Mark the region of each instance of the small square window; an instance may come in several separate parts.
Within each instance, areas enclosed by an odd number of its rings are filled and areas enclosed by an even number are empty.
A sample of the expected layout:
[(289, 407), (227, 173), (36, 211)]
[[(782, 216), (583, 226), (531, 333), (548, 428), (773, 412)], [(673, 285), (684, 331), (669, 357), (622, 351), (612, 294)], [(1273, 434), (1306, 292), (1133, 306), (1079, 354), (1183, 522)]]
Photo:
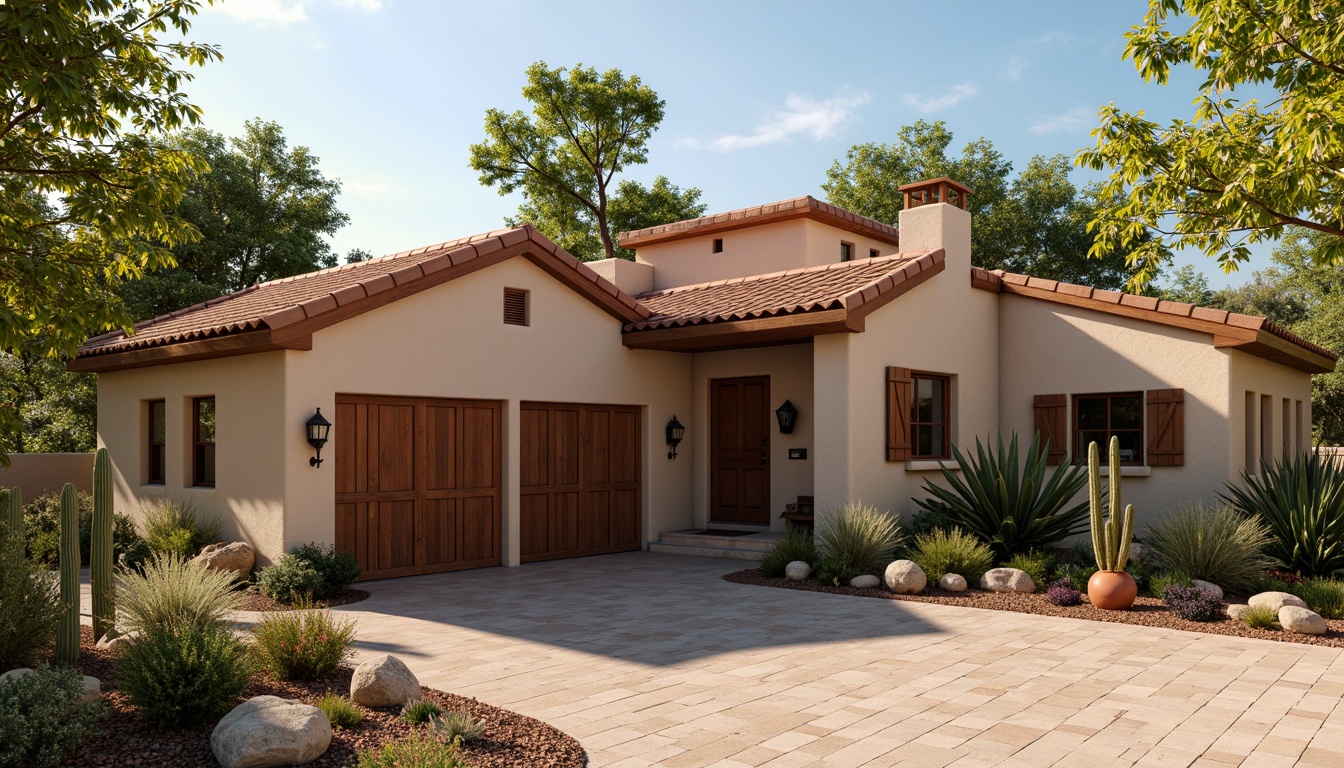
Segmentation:
[(724, 242), (722, 238), (713, 239), (712, 252), (715, 253), (722, 253), (724, 249)]
[(505, 288), (504, 293), (503, 320), (505, 324), (526, 326), (530, 324), (528, 300), (528, 291), (519, 289)]
[(1118, 393), (1114, 394), (1080, 395), (1074, 396), (1074, 460), (1080, 463), (1087, 462), (1088, 446), (1093, 442), (1097, 442), (1101, 463), (1107, 462), (1111, 436), (1119, 438), (1120, 459), (1122, 464), (1143, 465), (1143, 397), (1141, 393)]
[(842, 242), (840, 245), (840, 260), (843, 262), (847, 262), (853, 260), (854, 246), (852, 243)]
[(193, 485), (210, 487), (215, 485), (216, 402), (214, 397), (193, 398)]
[(148, 462), (146, 480), (147, 484), (164, 484), (166, 480), (166, 404), (164, 400), (157, 400), (148, 402)]
[(878, 249), (869, 249), (869, 258), (876, 258), (880, 255)]
[(911, 457), (919, 459), (942, 459), (950, 457), (950, 377), (915, 372), (912, 376), (911, 389), (912, 395), (910, 405)]

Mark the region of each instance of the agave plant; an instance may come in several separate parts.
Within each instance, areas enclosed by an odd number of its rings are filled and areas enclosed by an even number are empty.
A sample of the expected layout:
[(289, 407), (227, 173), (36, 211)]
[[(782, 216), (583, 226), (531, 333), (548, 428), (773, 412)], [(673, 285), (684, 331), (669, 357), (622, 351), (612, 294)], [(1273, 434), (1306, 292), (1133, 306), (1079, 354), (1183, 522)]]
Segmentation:
[(1262, 464), (1259, 476), (1242, 472), (1240, 487), (1229, 484), (1229, 493), (1221, 496), (1225, 501), (1244, 514), (1258, 516), (1268, 524), (1274, 537), (1265, 551), (1291, 571), (1310, 576), (1329, 576), (1344, 568), (1344, 473), (1338, 464), (1316, 451)]
[(929, 497), (914, 500), (918, 506), (946, 522), (972, 534), (990, 546), (999, 562), (1015, 554), (1045, 549), (1088, 529), (1089, 506), (1087, 499), (1071, 502), (1088, 483), (1085, 469), (1066, 460), (1049, 473), (1047, 466), (1047, 452), (1038, 435), (1034, 437), (1024, 456), (1020, 455), (1017, 434), (1013, 433), (1006, 448), (1001, 435), (997, 438), (997, 451), (985, 447), (977, 437), (975, 458), (965, 455), (954, 445), (953, 454), (962, 471), (958, 474), (944, 467), (942, 472), (947, 488), (927, 482), (923, 489)]

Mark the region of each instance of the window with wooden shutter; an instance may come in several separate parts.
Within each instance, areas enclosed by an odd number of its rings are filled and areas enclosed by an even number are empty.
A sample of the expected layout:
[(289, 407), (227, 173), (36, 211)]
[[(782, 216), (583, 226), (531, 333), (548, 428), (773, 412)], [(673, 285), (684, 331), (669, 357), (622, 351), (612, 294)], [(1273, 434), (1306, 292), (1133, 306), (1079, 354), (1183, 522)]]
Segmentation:
[(1149, 466), (1184, 466), (1184, 389), (1160, 389), (1147, 391), (1147, 462)]
[(519, 289), (504, 288), (504, 323), (523, 326), (529, 325), (528, 308), (528, 291)]
[(1035, 395), (1034, 400), (1034, 427), (1043, 444), (1048, 442), (1047, 455), (1047, 465), (1057, 465), (1062, 463), (1068, 449), (1067, 407), (1068, 399), (1065, 394), (1052, 394), (1048, 395)]
[(886, 461), (909, 461), (911, 453), (910, 418), (912, 377), (910, 368), (887, 367), (886, 372), (887, 400), (886, 447)]

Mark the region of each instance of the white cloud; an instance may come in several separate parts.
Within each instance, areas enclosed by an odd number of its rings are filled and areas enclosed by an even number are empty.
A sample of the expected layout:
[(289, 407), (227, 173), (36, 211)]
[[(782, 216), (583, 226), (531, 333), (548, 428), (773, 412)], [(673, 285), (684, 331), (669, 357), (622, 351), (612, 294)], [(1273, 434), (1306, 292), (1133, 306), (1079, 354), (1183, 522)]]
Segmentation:
[(1017, 82), (1028, 66), (1028, 62), (1022, 56), (1012, 56), (1008, 61), (1004, 63), (999, 73), (1000, 77), (1011, 82)]
[(1028, 127), (1031, 132), (1038, 135), (1075, 132), (1088, 128), (1094, 124), (1096, 119), (1095, 112), (1087, 107), (1079, 107), (1058, 114), (1039, 117)]
[(353, 8), (367, 12), (373, 12), (381, 10), (383, 7), (381, 0), (333, 0), (338, 5), (349, 8)]
[(854, 118), (857, 108), (868, 102), (870, 96), (865, 92), (853, 93), (842, 91), (833, 98), (819, 101), (807, 96), (792, 94), (787, 97), (783, 108), (775, 111), (763, 118), (752, 133), (725, 135), (706, 143), (693, 139), (683, 139), (677, 144), (698, 148), (706, 146), (726, 152), (787, 142), (795, 136), (806, 136), (817, 142), (835, 136), (843, 126)]
[(978, 95), (980, 91), (978, 86), (973, 83), (963, 83), (952, 86), (947, 93), (940, 95), (927, 97), (912, 93), (907, 93), (902, 96), (903, 103), (920, 113), (929, 113), (943, 111), (952, 107), (966, 99)]
[[(315, 4), (315, 0), (224, 0), (206, 7), (242, 20), (262, 25), (273, 24), (288, 25), (308, 20), (307, 10)], [(366, 12), (376, 12), (383, 8), (383, 0), (326, 0), (342, 7), (351, 8)]]

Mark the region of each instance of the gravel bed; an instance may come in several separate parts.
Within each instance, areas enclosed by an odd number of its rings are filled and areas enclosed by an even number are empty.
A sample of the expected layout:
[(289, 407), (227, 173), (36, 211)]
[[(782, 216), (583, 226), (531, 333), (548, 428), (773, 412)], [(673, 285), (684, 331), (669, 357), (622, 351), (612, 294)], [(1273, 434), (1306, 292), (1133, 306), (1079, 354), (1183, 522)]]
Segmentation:
[[(117, 689), (114, 665), (110, 655), (94, 647), (91, 629), (84, 626), (78, 666), (83, 674), (97, 677), (102, 683), (103, 698), (112, 712), (101, 722), (102, 732), (91, 737), (64, 765), (78, 766), (161, 766), (174, 768), (217, 765), (208, 742), (215, 723), (191, 729), (159, 729), (139, 719), (124, 695)], [(464, 710), (487, 724), (483, 738), (462, 748), (463, 757), (472, 768), (494, 768), (542, 766), (558, 768), (579, 768), (587, 763), (580, 742), (546, 723), (469, 699), (422, 686), (423, 699), (438, 703), (445, 711)], [(365, 715), (363, 722), (351, 729), (335, 729), (330, 747), (319, 759), (306, 765), (317, 768), (355, 765), (357, 752), (405, 736), (418, 727), (400, 720), (398, 709), (360, 707)], [(348, 696), (353, 669), (342, 666), (334, 676), (322, 681), (278, 682), (261, 673), (254, 675), (242, 698), (270, 694), (315, 704), (328, 690)]]
[(812, 580), (798, 581), (764, 576), (755, 568), (726, 574), (724, 580), (734, 583), (904, 601), (945, 604), (973, 608), (1055, 616), (1269, 640), (1344, 648), (1344, 621), (1328, 620), (1329, 632), (1320, 636), (1304, 635), (1271, 629), (1252, 629), (1241, 622), (1225, 617), (1213, 622), (1196, 622), (1183, 619), (1171, 613), (1158, 598), (1140, 596), (1133, 607), (1126, 611), (1109, 611), (1097, 609), (1085, 601), (1079, 606), (1057, 606), (1047, 601), (1042, 593), (1029, 594), (995, 593), (972, 589), (959, 593), (929, 587), (918, 595), (897, 595), (882, 587), (863, 589), (846, 586), (836, 587), (824, 585)]
[[(244, 593), (243, 603), (240, 610), (258, 612), (288, 611), (297, 609), (295, 605), (276, 601), (258, 592), (249, 591)], [(365, 600), (370, 597), (370, 593), (366, 591), (357, 589), (348, 589), (341, 594), (332, 599), (313, 601), (313, 607), (324, 608), (347, 605)]]

